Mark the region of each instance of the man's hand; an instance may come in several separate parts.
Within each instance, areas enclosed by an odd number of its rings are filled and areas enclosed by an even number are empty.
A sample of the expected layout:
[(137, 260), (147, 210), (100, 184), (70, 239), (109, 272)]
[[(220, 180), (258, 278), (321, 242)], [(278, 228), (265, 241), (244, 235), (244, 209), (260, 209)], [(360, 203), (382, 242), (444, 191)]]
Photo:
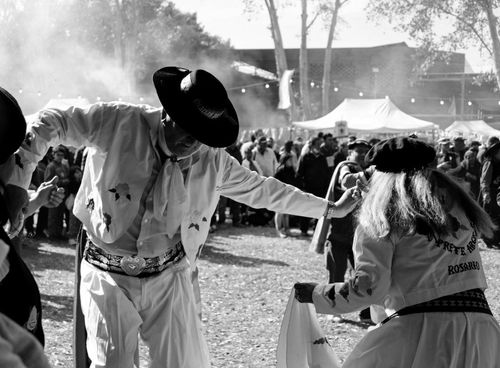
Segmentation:
[(484, 193), (483, 196), (483, 203), (487, 205), (490, 204), (491, 200), (491, 196), (490, 193)]
[(351, 188), (347, 189), (343, 194), (339, 200), (329, 207), (326, 215), (328, 219), (333, 218), (342, 218), (354, 210), (356, 206), (359, 202), (361, 198), (363, 192), (366, 191), (366, 187), (363, 187), (363, 185), (358, 179), (356, 187)]
[(317, 283), (297, 283), (294, 285), (295, 291), (295, 298), (301, 303), (313, 303), (312, 296), (314, 288), (317, 286)]
[(56, 207), (60, 205), (64, 199), (65, 195), (63, 188), (58, 188), (57, 185), (58, 181), (58, 177), (54, 176), (50, 181), (42, 183), (37, 190), (36, 195), (37, 195), (40, 206), (44, 206), (50, 208)]

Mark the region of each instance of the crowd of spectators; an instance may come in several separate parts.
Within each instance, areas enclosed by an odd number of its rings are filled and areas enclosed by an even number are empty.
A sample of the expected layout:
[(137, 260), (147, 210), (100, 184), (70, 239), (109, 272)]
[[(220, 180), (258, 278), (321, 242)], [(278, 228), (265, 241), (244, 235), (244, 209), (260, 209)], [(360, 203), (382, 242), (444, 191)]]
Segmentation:
[(45, 238), (50, 240), (75, 242), (80, 225), (79, 220), (73, 215), (72, 210), (75, 197), (80, 185), (83, 173), (83, 148), (78, 150), (60, 145), (49, 150), (46, 156), (41, 160), (32, 176), (30, 186), (30, 190), (36, 191), (42, 183), (47, 182), (56, 177), (58, 187), (64, 189), (65, 197), (59, 206), (52, 208), (41, 207), (38, 211), (25, 220), (25, 235), (30, 238), (35, 238), (40, 239)]
[[(258, 132), (246, 142), (235, 143), (225, 150), (245, 167), (267, 177), (275, 177), (284, 182), (321, 197), (325, 197), (334, 174), (338, 176), (334, 179), (338, 196), (346, 188), (355, 185), (356, 176), (348, 175), (361, 172), (369, 177), (369, 171), (364, 164), (364, 155), (379, 139), (375, 137), (367, 140), (351, 136), (339, 140), (331, 134), (319, 133), (304, 142), (300, 137), (294, 140), (288, 140), (281, 144), (276, 143), (273, 138)], [(49, 209), (42, 207), (25, 221), (25, 234), (29, 237), (74, 241), (80, 225), (78, 220), (72, 213), (72, 206), (82, 178), (84, 163), (84, 148), (78, 149), (62, 146), (57, 146), (50, 150), (38, 166), (33, 175), (30, 189), (35, 190), (44, 182), (51, 180), (55, 175), (58, 179), (57, 185), (65, 190), (65, 200), (58, 207)], [(437, 160), (436, 167), (458, 179), (495, 220), (500, 220), (500, 207), (496, 201), (500, 202), (500, 139), (492, 136), (483, 145), (478, 141), (467, 141), (462, 137), (444, 138), (436, 141)], [(274, 213), (266, 209), (254, 209), (221, 196), (218, 207), (212, 218), (211, 225), (212, 232), (229, 220), (234, 227), (251, 226), (275, 226), (278, 237), (287, 237), (293, 235), (292, 228), (300, 229), (300, 236), (311, 236), (316, 222), (311, 219)], [(345, 224), (352, 222), (352, 218), (347, 219), (337, 219), (334, 228), (342, 230), (332, 231), (329, 235), (329, 242), (351, 244), (352, 227)], [(500, 232), (493, 239), (485, 240), (488, 247), (498, 247), (500, 242)], [(343, 273), (346, 267), (342, 266), (335, 273)], [(331, 274), (332, 281), (337, 278)], [(340, 252), (342, 246), (335, 249)]]

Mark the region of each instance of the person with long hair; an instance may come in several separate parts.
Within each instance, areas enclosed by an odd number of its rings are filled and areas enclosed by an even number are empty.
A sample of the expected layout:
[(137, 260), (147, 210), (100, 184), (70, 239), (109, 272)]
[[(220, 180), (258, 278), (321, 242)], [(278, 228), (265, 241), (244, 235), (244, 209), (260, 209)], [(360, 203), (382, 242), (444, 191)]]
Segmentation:
[(380, 142), (371, 149), (366, 158), (368, 163), (376, 167), (360, 207), (354, 241), (355, 273), (347, 282), (318, 285), (311, 283), (299, 283), (295, 285), (296, 298), (301, 302), (313, 303), (317, 312), (330, 314), (349, 313), (374, 304), (383, 305), (390, 314), (379, 327), (369, 332), (356, 346), (344, 363), (343, 368), (406, 367), (420, 368), (435, 367), (497, 367), (500, 360), (500, 327), (491, 312), (484, 294), (487, 285), (478, 245), (479, 234), (491, 236), (495, 225), (486, 213), (466, 191), (448, 175), (435, 169), (436, 152), (431, 146), (417, 139), (397, 137)]

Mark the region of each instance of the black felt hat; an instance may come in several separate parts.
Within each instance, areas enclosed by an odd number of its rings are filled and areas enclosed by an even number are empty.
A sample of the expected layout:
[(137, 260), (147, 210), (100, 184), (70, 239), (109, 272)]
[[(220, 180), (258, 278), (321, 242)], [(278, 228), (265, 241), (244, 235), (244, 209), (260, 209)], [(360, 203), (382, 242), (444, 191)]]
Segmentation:
[(407, 137), (397, 137), (382, 141), (373, 146), (365, 157), (366, 164), (375, 165), (376, 170), (386, 172), (398, 173), (420, 170), (430, 165), (436, 159), (436, 153), (434, 148), (430, 145), (420, 140)]
[(26, 135), (26, 122), (23, 114), (15, 98), (7, 91), (0, 86), (0, 164), (2, 164), (19, 148)]
[(236, 141), (239, 129), (238, 117), (234, 108), (228, 97), (226, 90), (222, 84), (215, 76), (204, 70), (190, 70), (173, 66), (169, 66), (156, 71), (153, 76), (153, 80), (158, 96), (163, 107), (169, 116), (187, 132), (202, 143), (212, 147), (228, 147)]

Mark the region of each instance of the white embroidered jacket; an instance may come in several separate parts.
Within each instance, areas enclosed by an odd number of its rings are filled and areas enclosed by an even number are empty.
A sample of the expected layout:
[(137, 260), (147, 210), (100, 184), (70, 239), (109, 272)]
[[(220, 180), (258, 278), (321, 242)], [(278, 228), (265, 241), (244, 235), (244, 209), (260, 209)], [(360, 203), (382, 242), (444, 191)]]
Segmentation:
[[(82, 222), (87, 230), (106, 243), (114, 242), (126, 231), (138, 213), (140, 198), (152, 173), (159, 124), (161, 123), (161, 109), (143, 105), (136, 105), (115, 102), (94, 104), (83, 107), (74, 106), (40, 111), (35, 121), (29, 122), (27, 138), (18, 152), (16, 171), (11, 183), (27, 188), (37, 163), (46, 153), (49, 147), (61, 144), (76, 147), (86, 146), (90, 148), (82, 183), (74, 203), (74, 213)], [(221, 194), (255, 208), (268, 208), (275, 211), (315, 218), (323, 216), (328, 202), (324, 199), (302, 192), (273, 178), (265, 178), (244, 168), (223, 149), (202, 146), (199, 152), (199, 158), (191, 167), (186, 181), (187, 201), (181, 225), (181, 238), (190, 262), (194, 264), (198, 250), (204, 243), (208, 235), (210, 220)], [(121, 195), (117, 201), (116, 193), (124, 191)]]

